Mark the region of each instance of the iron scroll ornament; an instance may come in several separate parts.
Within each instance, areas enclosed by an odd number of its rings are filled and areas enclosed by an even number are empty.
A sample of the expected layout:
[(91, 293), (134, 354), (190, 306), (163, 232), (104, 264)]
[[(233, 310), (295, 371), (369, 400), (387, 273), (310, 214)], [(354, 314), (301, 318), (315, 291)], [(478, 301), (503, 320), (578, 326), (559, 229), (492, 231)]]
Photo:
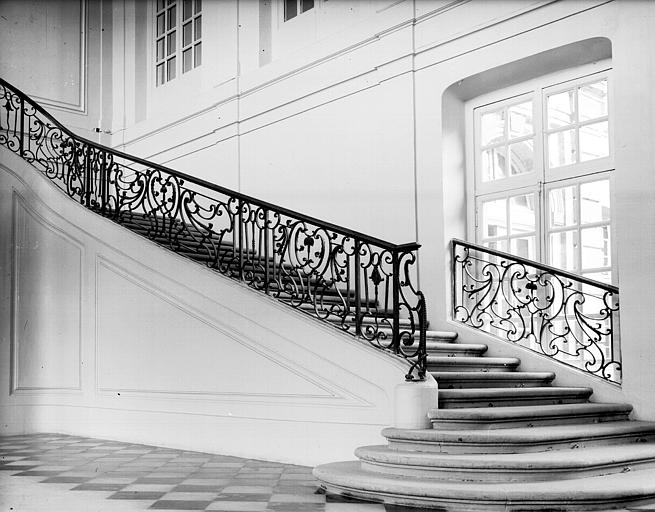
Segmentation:
[(208, 267), (354, 336), (364, 339), (373, 346), (400, 356), (408, 361), (407, 380), (423, 380), (426, 373), (426, 315), (425, 298), (415, 285), (418, 244), (395, 244), (287, 209), (142, 159), (109, 148), (75, 135), (21, 91), (0, 78), (0, 144), (29, 162), (67, 195), (87, 208), (178, 253), (203, 263)]
[(506, 253), (459, 240), (452, 240), (453, 289), (453, 318), (457, 321), (527, 348), (595, 376), (617, 384), (621, 384), (621, 363), (619, 333), (619, 291), (617, 287), (593, 280)]

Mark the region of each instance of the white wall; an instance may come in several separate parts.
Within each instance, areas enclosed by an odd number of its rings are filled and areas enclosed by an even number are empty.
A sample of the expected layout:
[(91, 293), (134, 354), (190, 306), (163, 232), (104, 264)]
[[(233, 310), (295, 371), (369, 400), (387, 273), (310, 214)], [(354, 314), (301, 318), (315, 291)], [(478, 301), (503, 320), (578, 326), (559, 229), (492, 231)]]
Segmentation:
[(53, 431), (306, 464), (350, 458), (355, 447), (383, 441), (378, 432), (392, 421), (393, 388), (403, 382), (407, 364), (223, 276), (165, 250), (116, 225), (89, 212), (63, 195), (44, 177), (8, 150), (0, 147), (0, 288), (3, 292), (0, 313), (0, 373), (8, 378), (0, 379), (0, 434)]

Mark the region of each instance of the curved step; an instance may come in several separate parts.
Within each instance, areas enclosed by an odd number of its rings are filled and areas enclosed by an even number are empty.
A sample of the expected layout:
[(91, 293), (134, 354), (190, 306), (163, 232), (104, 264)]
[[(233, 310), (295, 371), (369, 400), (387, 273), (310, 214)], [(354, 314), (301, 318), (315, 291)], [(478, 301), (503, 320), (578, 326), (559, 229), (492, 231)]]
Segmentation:
[(476, 388), (439, 390), (438, 399), (438, 408), (496, 407), (531, 405), (549, 405), (586, 402), (594, 391), (590, 388), (580, 387), (552, 387), (517, 388)]
[(585, 403), (577, 404), (480, 408), (442, 409), (432, 409), (427, 412), (434, 428), (451, 430), (458, 429), (493, 429), (513, 427), (527, 427), (540, 425), (557, 425), (577, 423), (595, 423), (608, 421), (627, 420), (632, 408), (630, 404), (612, 403)]
[(357, 461), (323, 464), (314, 469), (314, 476), (322, 482), (321, 486), (330, 492), (347, 496), (379, 502), (429, 508), (433, 510), (457, 512), (490, 511), (519, 511), (534, 510), (538, 511), (585, 510), (596, 511), (642, 504), (655, 499), (655, 469), (593, 477), (586, 480), (584, 485), (580, 485), (580, 479), (560, 480), (555, 486), (550, 482), (527, 482), (520, 485), (496, 483), (468, 483), (419, 479), (405, 479), (392, 475), (365, 471)]
[(488, 347), (484, 344), (477, 344), (459, 343), (435, 341), (428, 339), (426, 342), (426, 349), (430, 357), (431, 356), (450, 357), (473, 356), (480, 356), (486, 352)]
[(386, 446), (366, 446), (358, 448), (354, 453), (362, 461), (362, 469), (374, 472), (387, 473), (406, 478), (426, 478), (439, 480), (489, 482), (519, 482), (557, 480), (583, 478), (655, 467), (655, 444), (633, 444), (617, 446), (610, 450), (603, 446), (585, 449), (583, 457), (578, 450), (570, 450), (508, 454), (442, 454), (431, 452), (423, 452), (391, 450)]
[(437, 371), (441, 372), (454, 371), (499, 372), (510, 372), (515, 370), (520, 364), (519, 358), (506, 357), (445, 357), (428, 355), (427, 360), (428, 369), (431, 371)]
[(549, 385), (555, 377), (554, 372), (506, 372), (452, 371), (432, 371), (431, 374), (438, 381), (440, 391), (444, 389), (480, 388), (485, 387), (512, 387), (516, 388), (527, 387), (539, 387)]
[(396, 449), (446, 453), (519, 453), (555, 450), (574, 450), (594, 446), (612, 446), (620, 444), (655, 442), (655, 422), (625, 421), (610, 422), (593, 424), (553, 425), (544, 427), (473, 430), (401, 429), (391, 427), (383, 429), (382, 434), (387, 438), (390, 449)]

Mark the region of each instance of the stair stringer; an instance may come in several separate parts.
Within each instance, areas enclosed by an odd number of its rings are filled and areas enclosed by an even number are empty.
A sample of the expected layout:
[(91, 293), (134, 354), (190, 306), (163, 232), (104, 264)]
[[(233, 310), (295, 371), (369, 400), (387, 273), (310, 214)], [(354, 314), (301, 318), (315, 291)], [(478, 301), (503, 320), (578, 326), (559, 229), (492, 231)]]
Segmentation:
[[(260, 293), (160, 247), (73, 202), (34, 169), (12, 153), (0, 147), (0, 239), (6, 242), (0, 255), (0, 268), (12, 270), (15, 257), (16, 210), (37, 239), (55, 231), (75, 240), (81, 247), (80, 263), (60, 262), (45, 278), (41, 302), (25, 305), (8, 292), (0, 308), (2, 319), (0, 371), (17, 376), (23, 385), (10, 387), (6, 378), (0, 384), (3, 433), (53, 431), (306, 464), (347, 457), (359, 445), (380, 442), (379, 429), (391, 423), (394, 389), (404, 378), (408, 364)], [(36, 353), (49, 343), (61, 344), (61, 354), (79, 353), (80, 385), (75, 389), (62, 389), (56, 370), (34, 385), (41, 369), (20, 358), (20, 354)], [(14, 321), (20, 315), (36, 320), (78, 309), (80, 321), (68, 332), (31, 337), (28, 345)], [(49, 284), (70, 278), (69, 272), (81, 275), (79, 291), (61, 296)], [(36, 269), (23, 265), (24, 274), (2, 273), (2, 289), (13, 290)], [(183, 341), (178, 326), (190, 334)], [(38, 251), (29, 263), (39, 265)]]

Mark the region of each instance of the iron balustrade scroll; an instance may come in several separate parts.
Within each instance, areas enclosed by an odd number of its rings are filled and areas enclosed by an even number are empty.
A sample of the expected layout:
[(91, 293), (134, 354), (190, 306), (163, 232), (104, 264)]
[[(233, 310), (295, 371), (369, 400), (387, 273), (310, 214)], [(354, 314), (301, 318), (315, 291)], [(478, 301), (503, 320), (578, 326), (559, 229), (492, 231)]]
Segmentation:
[(453, 288), (453, 318), (457, 321), (522, 346), (603, 379), (617, 384), (621, 383), (621, 363), (619, 333), (619, 291), (617, 287), (599, 282), (526, 259), (460, 240), (452, 240)]
[(209, 267), (355, 336), (365, 339), (372, 345), (403, 357), (409, 361), (408, 380), (423, 380), (426, 372), (426, 308), (424, 296), (415, 286), (418, 244), (394, 244), (275, 205), (106, 147), (73, 134), (21, 91), (0, 78), (0, 143), (33, 165), (71, 198), (97, 213), (127, 227), (176, 252), (202, 262)]

